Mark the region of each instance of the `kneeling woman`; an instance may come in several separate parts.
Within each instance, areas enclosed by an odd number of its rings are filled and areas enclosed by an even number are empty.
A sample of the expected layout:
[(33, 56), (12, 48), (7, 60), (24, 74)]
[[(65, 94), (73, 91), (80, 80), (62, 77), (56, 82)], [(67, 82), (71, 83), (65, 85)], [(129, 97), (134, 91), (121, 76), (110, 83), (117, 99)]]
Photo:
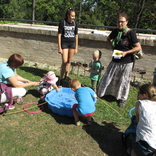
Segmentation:
[(8, 103), (9, 100), (9, 109), (13, 109), (14, 107), (12, 106), (13, 102), (13, 98), (17, 97), (18, 101), (22, 100), (22, 95), (23, 97), (26, 93), (26, 89), (25, 91), (24, 87), (32, 86), (36, 86), (40, 83), (38, 82), (32, 82), (22, 77), (17, 74), (16, 69), (22, 66), (24, 62), (24, 60), (22, 56), (18, 54), (14, 54), (9, 57), (8, 61), (6, 61), (0, 64), (0, 88), (3, 93), (1, 94), (0, 103)]
[(136, 104), (136, 118), (138, 122), (137, 128), (136, 131), (136, 136), (134, 136), (134, 140), (135, 140), (133, 144), (133, 149), (128, 149), (127, 152), (132, 156), (148, 156), (146, 155), (155, 156), (156, 154), (156, 122), (155, 118), (156, 112), (156, 90), (153, 85), (148, 84), (144, 84), (139, 88), (138, 99), (137, 103)]

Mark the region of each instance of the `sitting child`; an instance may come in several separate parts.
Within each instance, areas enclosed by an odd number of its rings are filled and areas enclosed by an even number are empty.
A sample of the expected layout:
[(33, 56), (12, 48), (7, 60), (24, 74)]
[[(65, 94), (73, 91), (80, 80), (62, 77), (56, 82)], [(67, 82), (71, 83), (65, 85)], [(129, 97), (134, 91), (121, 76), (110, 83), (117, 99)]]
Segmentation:
[(56, 84), (57, 80), (58, 82), (58, 77), (56, 77), (55, 73), (53, 71), (49, 71), (41, 80), (40, 78), (40, 83), (37, 90), (40, 92), (41, 96), (41, 98), (45, 98), (43, 97), (54, 88), (58, 91), (59, 91), (59, 89), (57, 85)]
[(74, 104), (72, 110), (73, 108), (74, 120), (75, 118), (75, 123), (78, 127), (80, 124), (79, 117), (78, 117), (79, 115), (85, 117), (87, 117), (87, 121), (88, 125), (91, 125), (92, 122), (91, 117), (94, 113), (96, 109), (95, 105), (97, 96), (96, 94), (91, 88), (87, 87), (81, 87), (81, 83), (76, 79), (72, 79), (70, 82), (70, 85), (71, 89), (75, 91), (76, 93), (75, 92), (75, 97), (78, 102), (78, 104)]
[(85, 70), (89, 72), (90, 72), (90, 76), (92, 87), (96, 93), (96, 87), (97, 89), (98, 82), (100, 78), (101, 73), (102, 65), (100, 61), (101, 55), (102, 55), (100, 50), (95, 50), (93, 53), (93, 60), (94, 60), (92, 64), (91, 65), (90, 69), (86, 68)]

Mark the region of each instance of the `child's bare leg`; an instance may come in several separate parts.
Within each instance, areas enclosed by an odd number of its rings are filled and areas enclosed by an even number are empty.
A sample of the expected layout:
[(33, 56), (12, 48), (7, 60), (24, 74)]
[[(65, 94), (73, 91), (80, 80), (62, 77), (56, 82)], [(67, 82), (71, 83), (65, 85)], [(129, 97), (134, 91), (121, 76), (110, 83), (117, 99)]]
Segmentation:
[(63, 78), (66, 73), (67, 64), (69, 55), (68, 52), (69, 54), (68, 49), (63, 49), (62, 60), (62, 64), (61, 68), (60, 79), (64, 79)]
[(134, 150), (135, 149), (132, 149), (131, 154), (131, 156), (137, 156)]
[(79, 121), (78, 112), (77, 111), (73, 111), (73, 113), (75, 121)]
[(87, 116), (87, 121), (91, 121), (91, 116)]
[(79, 117), (78, 116), (78, 112), (77, 111), (73, 111), (74, 119), (75, 119), (75, 123), (78, 127), (80, 124)]
[(61, 67), (60, 78), (61, 79), (63, 79), (63, 77), (65, 73), (65, 69), (66, 63), (62, 63)]
[(87, 124), (90, 125), (92, 124), (91, 116), (87, 116)]
[(65, 77), (68, 77), (69, 75), (70, 68), (72, 59), (75, 51), (75, 49), (69, 49), (68, 52), (68, 61), (66, 63), (66, 68)]

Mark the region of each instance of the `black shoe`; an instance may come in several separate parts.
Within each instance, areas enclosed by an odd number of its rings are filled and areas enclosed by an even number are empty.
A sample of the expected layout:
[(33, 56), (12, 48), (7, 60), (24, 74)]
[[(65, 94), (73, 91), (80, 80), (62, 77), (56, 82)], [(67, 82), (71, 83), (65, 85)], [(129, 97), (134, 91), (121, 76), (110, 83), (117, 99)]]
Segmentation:
[(126, 103), (126, 100), (119, 100), (119, 102), (118, 106), (120, 107), (124, 107)]
[(67, 76), (65, 76), (64, 80), (69, 81), (72, 79)]
[(59, 82), (59, 86), (62, 86), (63, 84), (63, 79), (60, 79)]

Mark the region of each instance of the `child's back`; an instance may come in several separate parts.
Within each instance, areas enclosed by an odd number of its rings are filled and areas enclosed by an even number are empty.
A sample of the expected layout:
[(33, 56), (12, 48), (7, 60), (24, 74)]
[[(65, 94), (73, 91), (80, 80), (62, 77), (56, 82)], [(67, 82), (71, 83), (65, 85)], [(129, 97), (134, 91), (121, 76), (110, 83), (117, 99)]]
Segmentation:
[(96, 98), (94, 98), (95, 94), (95, 93), (91, 88), (87, 87), (81, 87), (79, 88), (78, 88), (75, 95), (76, 99), (78, 102), (78, 107), (77, 107), (80, 114), (88, 114), (94, 112), (95, 112), (96, 108), (95, 107)]

